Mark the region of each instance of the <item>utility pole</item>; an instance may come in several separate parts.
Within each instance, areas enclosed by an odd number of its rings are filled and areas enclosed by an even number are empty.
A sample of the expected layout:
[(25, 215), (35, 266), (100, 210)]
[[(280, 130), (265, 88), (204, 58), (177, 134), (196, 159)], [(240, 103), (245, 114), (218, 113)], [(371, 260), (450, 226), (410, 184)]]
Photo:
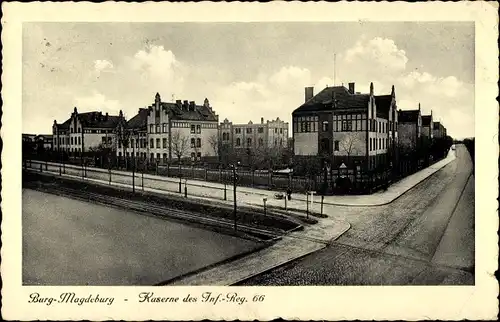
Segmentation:
[(236, 191), (236, 185), (237, 179), (236, 168), (236, 164), (234, 164), (233, 167), (233, 192), (234, 208), (233, 212), (234, 222), (234, 230), (237, 231), (237, 210)]

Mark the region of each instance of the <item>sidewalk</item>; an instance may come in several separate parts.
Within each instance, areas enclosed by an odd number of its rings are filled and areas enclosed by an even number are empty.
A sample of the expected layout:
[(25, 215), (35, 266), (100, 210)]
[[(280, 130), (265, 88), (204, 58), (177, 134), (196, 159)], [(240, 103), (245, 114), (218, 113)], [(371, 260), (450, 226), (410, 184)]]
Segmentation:
[[(381, 191), (368, 195), (346, 195), (342, 196), (338, 195), (324, 197), (324, 204), (338, 206), (382, 206), (390, 203), (427, 178), (451, 162), (455, 159), (455, 151), (450, 150), (446, 158), (420, 171), (402, 179), (388, 187), (387, 191)], [(187, 187), (190, 192), (199, 192), (198, 196), (205, 196), (211, 198), (223, 199), (224, 184), (203, 181), (191, 179), (187, 179)], [(166, 177), (147, 174), (144, 174), (144, 185), (151, 188), (174, 191), (178, 189), (179, 179), (174, 177)], [(242, 199), (252, 199), (249, 203), (262, 205), (264, 196), (269, 201), (274, 200), (274, 195), (277, 191), (238, 186), (237, 189), (238, 194), (237, 201), (243, 193), (246, 197)], [(132, 184), (131, 173), (123, 171), (113, 170), (112, 173), (114, 177), (119, 176), (123, 178), (113, 178), (121, 183)], [(295, 193), (291, 196), (293, 200), (289, 202), (290, 206), (298, 201), (302, 204), (308, 199), (305, 194)], [(108, 176), (108, 170), (96, 168), (87, 168), (102, 174), (95, 178), (105, 180)], [(226, 194), (227, 200), (231, 200), (233, 194), (232, 185), (226, 185)], [(65, 165), (67, 171), (81, 171), (81, 167), (69, 165)], [(136, 173), (136, 184), (142, 180), (141, 174)], [(49, 163), (47, 164), (59, 167), (59, 163)], [(182, 188), (186, 181), (182, 178)], [(317, 201), (320, 197), (313, 197)]]

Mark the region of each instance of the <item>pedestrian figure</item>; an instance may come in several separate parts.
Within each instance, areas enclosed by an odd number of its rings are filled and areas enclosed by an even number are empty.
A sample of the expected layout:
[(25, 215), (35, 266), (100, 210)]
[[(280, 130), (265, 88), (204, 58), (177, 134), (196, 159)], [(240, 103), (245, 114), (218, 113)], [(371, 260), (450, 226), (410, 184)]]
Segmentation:
[(290, 188), (287, 188), (287, 193), (286, 191), (288, 200), (291, 200), (291, 194), (292, 192)]

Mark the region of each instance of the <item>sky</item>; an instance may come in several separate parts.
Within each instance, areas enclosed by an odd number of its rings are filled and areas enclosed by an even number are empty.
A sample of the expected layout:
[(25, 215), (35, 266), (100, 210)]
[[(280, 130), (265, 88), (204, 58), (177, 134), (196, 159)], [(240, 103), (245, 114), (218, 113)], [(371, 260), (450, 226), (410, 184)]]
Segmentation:
[(222, 122), (226, 118), (235, 123), (259, 122), (261, 117), (267, 120), (279, 118), (291, 123), (291, 113), (304, 102), (304, 87), (313, 85), (315, 94), (326, 87), (354, 82), (358, 92), (368, 92), (370, 82), (374, 83), (375, 95), (390, 94), (391, 86), (395, 87), (398, 108), (404, 110), (417, 109), (420, 102), (423, 115), (433, 113), (434, 121), (441, 121), (453, 138), (474, 137), (474, 24), (467, 22), (323, 22), (317, 23), (289, 22), (225, 23), (30, 23), (23, 23), (23, 133), (50, 133), (54, 119), (61, 123), (68, 119), (75, 106), (80, 112), (95, 111), (117, 115), (121, 109), (129, 120), (139, 109), (152, 105), (157, 91), (167, 103), (177, 99), (194, 101), (201, 105), (206, 97)]

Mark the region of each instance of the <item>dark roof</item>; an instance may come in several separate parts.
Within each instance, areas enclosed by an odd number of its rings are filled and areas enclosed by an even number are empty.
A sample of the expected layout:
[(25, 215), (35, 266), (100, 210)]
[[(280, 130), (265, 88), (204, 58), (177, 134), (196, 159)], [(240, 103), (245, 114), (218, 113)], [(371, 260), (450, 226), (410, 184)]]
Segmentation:
[(136, 115), (131, 119), (127, 122), (127, 127), (131, 129), (133, 128), (138, 129), (146, 129), (147, 127), (148, 108), (140, 108), (138, 114)]
[(383, 115), (384, 116), (388, 116), (389, 112), (392, 102), (392, 95), (381, 95), (379, 96), (375, 96), (375, 100), (377, 109), (377, 114)]
[(62, 130), (67, 129), (65, 130), (69, 129), (70, 121), (71, 123), (71, 118), (65, 121), (65, 122), (61, 124), (57, 124), (57, 128)]
[(422, 125), (425, 126), (430, 126), (431, 120), (431, 115), (423, 115), (422, 118)]
[(100, 112), (88, 112), (84, 113), (78, 113), (78, 117), (83, 127), (98, 128), (115, 128), (120, 120), (120, 116), (104, 115)]
[(343, 86), (335, 86), (333, 87), (327, 87), (314, 96), (292, 112), (294, 113), (332, 110), (334, 104), (336, 109), (346, 109), (367, 108), (370, 96), (367, 94), (351, 94), (348, 89)]
[[(189, 110), (189, 106), (183, 108), (183, 105), (178, 105), (177, 103), (173, 103), (161, 102), (162, 110), (166, 110), (172, 120), (183, 120), (206, 121), (216, 121), (218, 120), (215, 114), (209, 107), (202, 105), (195, 105), (194, 110)], [(154, 109), (150, 105), (149, 110)]]
[(398, 122), (400, 123), (404, 123), (417, 122), (419, 113), (419, 110), (402, 110), (398, 111)]

